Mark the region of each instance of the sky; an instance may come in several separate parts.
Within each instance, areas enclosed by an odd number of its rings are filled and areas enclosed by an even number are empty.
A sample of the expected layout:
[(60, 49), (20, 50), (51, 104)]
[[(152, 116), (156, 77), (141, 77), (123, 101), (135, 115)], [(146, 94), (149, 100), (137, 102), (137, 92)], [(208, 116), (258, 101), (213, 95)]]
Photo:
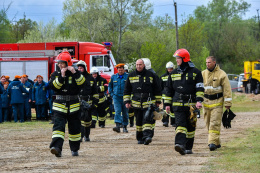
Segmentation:
[[(0, 9), (6, 8), (11, 1), (13, 3), (7, 13), (10, 20), (15, 22), (24, 17), (24, 13), (26, 16), (26, 18), (29, 18), (34, 21), (38, 22), (43, 21), (45, 24), (53, 18), (55, 18), (58, 23), (61, 23), (63, 19), (62, 20), (63, 12), (62, 14), (63, 2), (66, 0), (54, 0), (56, 1), (50, 0), (0, 0)], [(177, 9), (178, 19), (179, 23), (189, 15), (193, 13), (196, 8), (201, 5), (207, 5), (210, 0), (175, 0), (177, 3)], [(164, 16), (168, 15), (174, 19), (174, 8), (173, 4), (174, 0), (150, 0), (148, 1), (154, 5), (154, 12), (153, 17), (158, 16)], [(257, 15), (257, 9), (260, 9), (260, 0), (248, 0), (246, 1), (252, 5), (249, 10), (243, 18), (245, 19), (253, 17)]]

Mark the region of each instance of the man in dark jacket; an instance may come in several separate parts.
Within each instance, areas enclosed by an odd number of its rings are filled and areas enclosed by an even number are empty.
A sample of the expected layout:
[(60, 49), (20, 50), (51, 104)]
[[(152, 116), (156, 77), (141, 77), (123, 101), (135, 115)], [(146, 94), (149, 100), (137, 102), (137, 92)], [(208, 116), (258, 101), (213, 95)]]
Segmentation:
[[(4, 118), (4, 122), (11, 121), (11, 117), (9, 117), (9, 112), (10, 98), (9, 99), (7, 89), (9, 85), (9, 82), (5, 82), (4, 85), (4, 89), (2, 95), (1, 93), (2, 105), (2, 115)], [(1, 122), (1, 118), (0, 120)]]
[(85, 76), (81, 75), (79, 71), (75, 70), (72, 65), (72, 61), (71, 56), (68, 51), (64, 51), (57, 56), (56, 60), (58, 63), (59, 69), (51, 74), (50, 87), (55, 91), (56, 98), (53, 103), (54, 121), (52, 137), (52, 141), (50, 145), (50, 149), (51, 153), (57, 157), (61, 157), (62, 148), (64, 140), (65, 134), (65, 126), (68, 121), (69, 143), (72, 155), (73, 156), (79, 156), (78, 151), (80, 148), (81, 131), (80, 112), (80, 105), (78, 97), (81, 89), (84, 85), (85, 81)]
[[(158, 107), (161, 102), (161, 88), (158, 76), (152, 72), (145, 69), (144, 60), (140, 59), (136, 61), (136, 70), (130, 73), (126, 81), (124, 92), (124, 102), (127, 108), (133, 106), (134, 110), (134, 114), (136, 117), (136, 139), (138, 140), (138, 144), (143, 144), (148, 145), (152, 142), (152, 138), (154, 134), (154, 130), (155, 120), (149, 119), (144, 118), (144, 116), (150, 106), (154, 104)], [(132, 99), (131, 94), (133, 94)]]
[(32, 90), (32, 101), (35, 103), (37, 111), (36, 112), (37, 120), (45, 120), (47, 115), (46, 116), (46, 111), (47, 93), (47, 82), (46, 84), (43, 80), (43, 77), (41, 75), (37, 75), (37, 81), (34, 85), (33, 89)]
[(8, 95), (10, 96), (11, 100), (11, 104), (13, 109), (14, 121), (17, 122), (18, 120), (18, 111), (19, 109), (20, 117), (20, 122), (24, 122), (24, 102), (23, 93), (29, 93), (23, 86), (20, 81), (21, 76), (17, 75), (16, 75), (14, 80), (12, 81), (7, 90), (8, 90)]
[(185, 49), (179, 49), (173, 55), (176, 59), (177, 64), (178, 68), (174, 70), (169, 76), (164, 99), (166, 108), (166, 112), (170, 113), (171, 109), (170, 107), (173, 106), (173, 110), (176, 118), (176, 123), (175, 150), (182, 155), (189, 154), (193, 154), (192, 150), (194, 141), (195, 133), (196, 121), (197, 117), (191, 117), (191, 113), (190, 110), (196, 106), (197, 110), (198, 109), (202, 108), (202, 104), (204, 92), (204, 88), (202, 75), (200, 70), (198, 70), (195, 66), (190, 60), (190, 56), (189, 52)]
[(81, 60), (77, 63), (78, 69), (85, 78), (86, 80), (83, 87), (80, 92), (80, 97), (81, 101), (85, 101), (89, 104), (89, 108), (84, 108), (84, 104), (82, 102), (81, 105), (81, 142), (83, 137), (85, 141), (90, 141), (89, 134), (90, 136), (90, 129), (92, 122), (92, 114), (94, 117), (94, 111), (98, 106), (98, 101), (99, 97), (95, 81), (93, 77), (87, 71), (87, 66), (85, 62)]
[(30, 94), (23, 93), (24, 100), (24, 104), (25, 116), (26, 121), (31, 121), (31, 104), (30, 104), (32, 97), (32, 84), (26, 81), (26, 76), (28, 75), (22, 75), (21, 78), (21, 82), (29, 93)]

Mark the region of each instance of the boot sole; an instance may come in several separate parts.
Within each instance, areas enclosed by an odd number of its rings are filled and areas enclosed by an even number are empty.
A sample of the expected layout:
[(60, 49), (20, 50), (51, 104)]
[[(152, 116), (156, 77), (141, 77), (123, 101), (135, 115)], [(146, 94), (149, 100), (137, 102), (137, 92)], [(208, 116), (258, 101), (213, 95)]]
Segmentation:
[(175, 146), (175, 151), (179, 152), (181, 155), (185, 155), (186, 154), (185, 151), (186, 150), (184, 150), (179, 146)]
[(57, 157), (61, 157), (61, 155), (55, 148), (51, 148), (51, 150), (50, 150), (52, 154), (53, 154)]
[(144, 145), (150, 145), (148, 144), (152, 142), (152, 139), (150, 138), (147, 140), (145, 140)]

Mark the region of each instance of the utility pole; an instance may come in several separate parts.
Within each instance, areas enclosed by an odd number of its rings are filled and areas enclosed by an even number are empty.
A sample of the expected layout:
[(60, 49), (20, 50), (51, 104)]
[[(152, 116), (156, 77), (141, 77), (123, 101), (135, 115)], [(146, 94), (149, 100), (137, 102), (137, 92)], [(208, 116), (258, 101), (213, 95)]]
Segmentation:
[(176, 50), (180, 49), (179, 48), (178, 34), (178, 28), (177, 15), (177, 4), (178, 3), (174, 2), (175, 12), (175, 19), (176, 33)]

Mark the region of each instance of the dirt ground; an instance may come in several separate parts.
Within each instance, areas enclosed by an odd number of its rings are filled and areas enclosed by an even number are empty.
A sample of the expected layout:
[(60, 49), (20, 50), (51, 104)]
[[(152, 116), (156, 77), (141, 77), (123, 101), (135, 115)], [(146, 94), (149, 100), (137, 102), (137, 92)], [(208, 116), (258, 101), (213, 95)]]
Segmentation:
[[(13, 129), (2, 129), (0, 124), (0, 172), (78, 172), (97, 172), (101, 173), (106, 172), (203, 172), (203, 168), (211, 158), (216, 156), (209, 151), (207, 144), (207, 133), (203, 119), (204, 118), (200, 118), (197, 127), (194, 148), (194, 154), (182, 156), (178, 153), (174, 151), (174, 137), (175, 133), (173, 127), (163, 127), (161, 122), (157, 120), (153, 141), (149, 146), (138, 145), (135, 136), (135, 127), (128, 128), (129, 133), (116, 133), (112, 131), (113, 125), (108, 125), (105, 129), (98, 128), (91, 130), (91, 142), (82, 142), (79, 157), (72, 157), (69, 148), (67, 131), (63, 149), (62, 158), (57, 158), (49, 152), (49, 145), (51, 141), (52, 129), (50, 124), (50, 128), (40, 128), (31, 130)], [(225, 143), (230, 140), (240, 135), (245, 135), (244, 130), (260, 124), (260, 112), (248, 113), (237, 113), (237, 117), (233, 120), (231, 129), (222, 129), (221, 135), (222, 143), (222, 147), (225, 148)]]

